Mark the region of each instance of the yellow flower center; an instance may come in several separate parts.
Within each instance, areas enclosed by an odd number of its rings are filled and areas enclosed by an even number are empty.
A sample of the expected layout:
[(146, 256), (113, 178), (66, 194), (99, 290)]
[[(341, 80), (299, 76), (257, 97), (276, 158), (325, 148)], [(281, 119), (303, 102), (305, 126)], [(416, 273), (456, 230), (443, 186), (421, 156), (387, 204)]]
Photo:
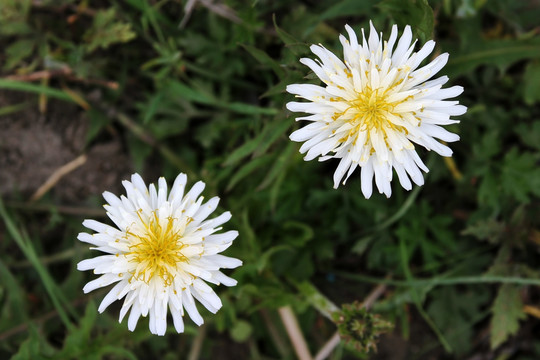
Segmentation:
[[(366, 86), (361, 93), (357, 93), (357, 98), (349, 102), (351, 106), (346, 112), (354, 116), (347, 121), (353, 126), (339, 142), (343, 142), (350, 138), (356, 139), (356, 137), (360, 131), (367, 131), (366, 145), (370, 142), (370, 136), (369, 132), (373, 127), (379, 132), (383, 132), (386, 141), (386, 133), (388, 130), (400, 132), (407, 134), (407, 130), (402, 126), (393, 124), (388, 118), (391, 114), (397, 116), (394, 112), (395, 106), (404, 101), (392, 102), (388, 102), (388, 89), (376, 89)], [(354, 145), (357, 140), (353, 140)]]
[(165, 286), (171, 285), (174, 279), (174, 274), (176, 273), (177, 263), (188, 261), (181, 251), (186, 245), (181, 242), (182, 235), (175, 229), (174, 224), (175, 218), (168, 217), (166, 226), (161, 226), (155, 212), (146, 224), (139, 215), (139, 217), (145, 228), (145, 232), (141, 234), (136, 234), (129, 231), (125, 232), (133, 244), (129, 247), (130, 251), (124, 254), (129, 261), (137, 264), (135, 269), (132, 273), (133, 278), (148, 283), (155, 276), (159, 276), (163, 281)]

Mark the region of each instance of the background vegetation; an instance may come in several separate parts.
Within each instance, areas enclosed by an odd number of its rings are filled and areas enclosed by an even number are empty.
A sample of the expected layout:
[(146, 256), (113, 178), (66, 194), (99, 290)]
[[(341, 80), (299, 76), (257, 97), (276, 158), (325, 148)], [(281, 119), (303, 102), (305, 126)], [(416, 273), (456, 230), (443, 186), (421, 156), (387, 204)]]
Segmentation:
[[(357, 347), (371, 331), (357, 326), (362, 315), (350, 307), (342, 314), (349, 323), (339, 325), (353, 341), (339, 343), (330, 358), (427, 359), (540, 359), (539, 317), (540, 161), (540, 6), (537, 1), (475, 0), (292, 1), (236, 0), (219, 1), (139, 0), (0, 0), (0, 217), (0, 357), (19, 359), (142, 359), (151, 358), (176, 359), (295, 359), (295, 351), (281, 320), (296, 316), (311, 353), (315, 355), (334, 334), (338, 326), (325, 316), (342, 304), (366, 301), (372, 312), (395, 326), (380, 338), (377, 354), (364, 355)], [(358, 174), (337, 190), (332, 189), (332, 175), (337, 162), (305, 162), (288, 136), (298, 126), (283, 105), (293, 97), (284, 92), (286, 84), (316, 80), (297, 59), (309, 55), (309, 44), (320, 43), (340, 54), (339, 36), (347, 22), (358, 31), (370, 21), (388, 36), (392, 24), (411, 25), (421, 44), (431, 37), (437, 41), (436, 52), (450, 52), (450, 60), (443, 72), (466, 90), (459, 100), (470, 109), (451, 130), (461, 135), (461, 141), (451, 145), (455, 156), (449, 161), (422, 151), (430, 169), (425, 185), (406, 192), (395, 181), (391, 199), (377, 194), (367, 201), (361, 194)], [(118, 305), (97, 316), (97, 306), (105, 291), (83, 296), (82, 287), (93, 275), (76, 271), (76, 262), (95, 254), (76, 240), (83, 218), (103, 218), (101, 191), (121, 192), (120, 181), (134, 171), (141, 172), (149, 183), (162, 174), (171, 181), (179, 171), (187, 173), (191, 184), (200, 178), (207, 183), (206, 196), (221, 195), (220, 211), (229, 210), (234, 214), (227, 227), (240, 230), (240, 236), (226, 254), (242, 259), (245, 265), (231, 273), (240, 282), (236, 288), (216, 288), (225, 305), (216, 316), (206, 313), (202, 329), (190, 324), (180, 336), (171, 328), (165, 337), (151, 336), (144, 318), (133, 334), (117, 321)]]

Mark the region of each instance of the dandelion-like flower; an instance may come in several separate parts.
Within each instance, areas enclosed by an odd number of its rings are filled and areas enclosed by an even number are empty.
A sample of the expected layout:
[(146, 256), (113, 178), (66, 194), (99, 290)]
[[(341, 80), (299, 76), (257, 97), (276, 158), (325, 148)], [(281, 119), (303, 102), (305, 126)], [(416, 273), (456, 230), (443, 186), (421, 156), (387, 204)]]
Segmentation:
[(83, 225), (97, 233), (79, 233), (78, 240), (97, 246), (92, 248), (108, 254), (81, 261), (77, 266), (78, 270), (91, 270), (102, 276), (84, 285), (84, 293), (116, 283), (101, 302), (98, 311), (102, 312), (112, 303), (125, 297), (120, 313), (120, 323), (129, 310), (128, 327), (133, 332), (140, 317), (149, 315), (149, 327), (151, 332), (158, 335), (165, 335), (168, 309), (170, 310), (176, 331), (180, 334), (184, 329), (184, 309), (198, 326), (204, 322), (197, 309), (194, 298), (212, 313), (216, 313), (222, 306), (221, 300), (206, 282), (234, 286), (238, 282), (219, 271), (220, 268), (235, 268), (243, 264), (240, 260), (218, 254), (231, 245), (239, 233), (234, 230), (215, 235), (221, 229), (220, 225), (232, 218), (230, 213), (226, 212), (212, 219), (205, 220), (217, 207), (220, 198), (214, 197), (204, 203), (201, 194), (206, 184), (198, 182), (184, 195), (187, 178), (185, 174), (178, 175), (168, 195), (165, 178), (159, 178), (157, 190), (153, 183), (148, 188), (140, 176), (134, 173), (130, 181), (123, 182), (127, 195), (119, 198), (107, 191), (103, 195), (108, 204), (104, 206), (110, 219), (116, 224), (117, 228), (92, 220), (84, 220)]
[(448, 53), (442, 54), (425, 66), (418, 68), (419, 64), (434, 50), (435, 42), (430, 40), (417, 52), (413, 52), (416, 41), (411, 44), (412, 34), (410, 26), (406, 26), (402, 36), (397, 40), (398, 30), (394, 24), (389, 40), (384, 42), (370, 22), (370, 33), (367, 42), (362, 28), (362, 45), (358, 43), (356, 34), (350, 26), (345, 26), (349, 36), (349, 41), (341, 34), (340, 39), (344, 49), (344, 62), (321, 45), (312, 45), (311, 50), (321, 61), (303, 58), (299, 62), (309, 67), (326, 86), (307, 84), (294, 84), (287, 87), (287, 92), (312, 102), (288, 102), (287, 107), (290, 111), (307, 113), (312, 115), (296, 118), (312, 122), (291, 134), (291, 140), (303, 143), (299, 152), (306, 153), (304, 160), (308, 161), (318, 157), (320, 162), (334, 158), (341, 159), (333, 178), (336, 189), (343, 178), (343, 184), (357, 167), (361, 168), (361, 189), (366, 198), (371, 197), (373, 176), (379, 192), (391, 197), (391, 182), (394, 169), (403, 188), (410, 190), (412, 186), (411, 180), (419, 186), (424, 182), (422, 171), (429, 171), (416, 152), (414, 144), (418, 144), (443, 156), (449, 157), (452, 153), (451, 149), (434, 138), (449, 142), (458, 141), (460, 137), (446, 130), (440, 126), (460, 122), (449, 117), (464, 114), (467, 109), (456, 101), (445, 101), (462, 93), (463, 87), (455, 86), (445, 89), (440, 88), (449, 80), (446, 76), (427, 81), (442, 69), (448, 60)]

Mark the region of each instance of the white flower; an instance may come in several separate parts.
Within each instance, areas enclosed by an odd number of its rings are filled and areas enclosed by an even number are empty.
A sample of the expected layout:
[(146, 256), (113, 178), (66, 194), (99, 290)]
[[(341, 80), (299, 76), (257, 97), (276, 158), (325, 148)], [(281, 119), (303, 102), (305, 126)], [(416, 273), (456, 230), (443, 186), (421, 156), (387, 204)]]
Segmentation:
[(196, 307), (194, 298), (212, 313), (216, 313), (222, 306), (221, 300), (206, 282), (235, 286), (237, 281), (221, 273), (219, 268), (235, 268), (243, 264), (240, 260), (218, 254), (231, 245), (238, 234), (237, 230), (214, 234), (221, 229), (220, 225), (232, 218), (228, 211), (210, 220), (205, 220), (217, 207), (220, 198), (214, 197), (204, 203), (201, 194), (206, 184), (198, 182), (184, 195), (187, 178), (185, 174), (178, 175), (168, 195), (165, 178), (159, 178), (158, 189), (152, 183), (148, 189), (139, 174), (133, 174), (131, 180), (123, 182), (127, 195), (119, 198), (107, 191), (103, 195), (108, 204), (104, 206), (110, 219), (116, 224), (117, 228), (92, 220), (85, 220), (82, 225), (96, 232), (95, 234), (79, 233), (78, 240), (97, 246), (92, 248), (108, 254), (81, 261), (77, 267), (79, 271), (91, 270), (100, 277), (86, 284), (83, 290), (85, 293), (116, 283), (102, 301), (98, 310), (101, 314), (112, 302), (125, 298), (120, 313), (120, 323), (129, 310), (128, 327), (133, 332), (140, 316), (149, 316), (149, 327), (152, 334), (165, 335), (168, 309), (171, 313), (176, 331), (180, 334), (184, 329), (184, 308), (195, 323), (201, 325), (203, 320)]
[(413, 52), (416, 41), (411, 46), (412, 34), (410, 26), (406, 26), (402, 36), (396, 43), (398, 33), (397, 26), (393, 25), (389, 40), (384, 42), (370, 22), (370, 34), (367, 42), (362, 29), (362, 45), (358, 43), (357, 37), (351, 26), (345, 26), (350, 39), (339, 36), (344, 49), (344, 62), (321, 45), (312, 45), (311, 50), (321, 61), (303, 58), (299, 61), (308, 67), (325, 83), (324, 87), (308, 84), (294, 84), (287, 87), (288, 92), (312, 102), (289, 102), (286, 107), (291, 111), (312, 114), (295, 120), (306, 120), (312, 123), (290, 134), (291, 141), (304, 142), (300, 149), (301, 154), (307, 152), (304, 159), (308, 161), (317, 157), (322, 161), (332, 158), (341, 159), (334, 176), (334, 189), (344, 179), (343, 184), (357, 167), (361, 167), (361, 189), (366, 198), (371, 197), (373, 176), (379, 192), (389, 197), (391, 193), (391, 183), (394, 168), (403, 188), (410, 190), (412, 186), (410, 179), (420, 186), (424, 181), (422, 171), (429, 172), (416, 152), (414, 144), (418, 144), (443, 156), (451, 156), (452, 150), (435, 139), (451, 142), (459, 140), (459, 136), (449, 132), (440, 126), (460, 122), (449, 117), (464, 114), (467, 109), (456, 101), (444, 101), (462, 94), (463, 88), (459, 86), (440, 89), (449, 79), (445, 76), (426, 82), (444, 67), (448, 59), (448, 53), (442, 54), (424, 67), (418, 68), (419, 64), (434, 50), (435, 42), (430, 40), (417, 52)]

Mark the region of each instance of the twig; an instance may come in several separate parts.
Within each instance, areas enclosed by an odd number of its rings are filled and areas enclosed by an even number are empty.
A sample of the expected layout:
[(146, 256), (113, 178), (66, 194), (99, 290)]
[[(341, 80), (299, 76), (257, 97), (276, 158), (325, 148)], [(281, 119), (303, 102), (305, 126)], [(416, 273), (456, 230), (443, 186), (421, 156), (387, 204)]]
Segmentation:
[(234, 23), (239, 24), (243, 22), (241, 18), (238, 16), (234, 10), (225, 4), (221, 3), (216, 3), (212, 0), (188, 0), (184, 8), (185, 14), (180, 23), (178, 27), (180, 29), (184, 28), (189, 20), (194, 9), (197, 4), (198, 3), (212, 12), (219, 16), (229, 20)]
[(219, 3), (215, 3), (211, 0), (200, 0), (200, 3), (209, 10), (214, 13), (233, 22), (238, 24), (242, 23), (242, 19), (237, 15), (235, 11), (225, 4)]
[(365, 299), (362, 304), (363, 308), (369, 309), (379, 297), (383, 294), (386, 289), (387, 286), (384, 284), (380, 284), (372, 290)]
[(341, 339), (338, 331), (337, 330), (334, 334), (325, 344), (319, 351), (316, 355), (314, 359), (315, 360), (323, 360), (327, 358), (332, 352), (336, 346), (340, 343)]
[(206, 336), (206, 324), (205, 326), (204, 324), (200, 326), (197, 336), (196, 336), (192, 345), (188, 356), (188, 360), (195, 360), (199, 359), (200, 354), (202, 347), (202, 345)]
[(85, 163), (87, 159), (86, 155), (82, 154), (75, 159), (57, 169), (37, 190), (30, 198), (30, 203), (38, 200), (48, 191), (53, 187), (66, 175), (79, 167)]
[(279, 314), (288, 334), (295, 351), (297, 355), (300, 360), (312, 360), (312, 357), (310, 353), (305, 340), (302, 333), (295, 315), (290, 306), (286, 306), (278, 309)]
[(63, 68), (52, 70), (43, 70), (34, 72), (29, 74), (19, 75), (11, 75), (4, 78), (6, 80), (10, 80), (27, 82), (40, 80), (45, 79), (49, 79), (53, 77), (59, 76), (63, 76), (71, 74), (72, 70), (68, 67), (61, 67)]
[(61, 76), (70, 81), (79, 82), (87, 84), (95, 84), (103, 86), (113, 90), (118, 90), (119, 86), (118, 82), (99, 79), (87, 79), (75, 76), (71, 68), (66, 66), (59, 69), (49, 70), (43, 70), (34, 72), (29, 74), (19, 75), (8, 75), (2, 79), (9, 80), (25, 82), (30, 82), (45, 79), (50, 79), (56, 77)]

